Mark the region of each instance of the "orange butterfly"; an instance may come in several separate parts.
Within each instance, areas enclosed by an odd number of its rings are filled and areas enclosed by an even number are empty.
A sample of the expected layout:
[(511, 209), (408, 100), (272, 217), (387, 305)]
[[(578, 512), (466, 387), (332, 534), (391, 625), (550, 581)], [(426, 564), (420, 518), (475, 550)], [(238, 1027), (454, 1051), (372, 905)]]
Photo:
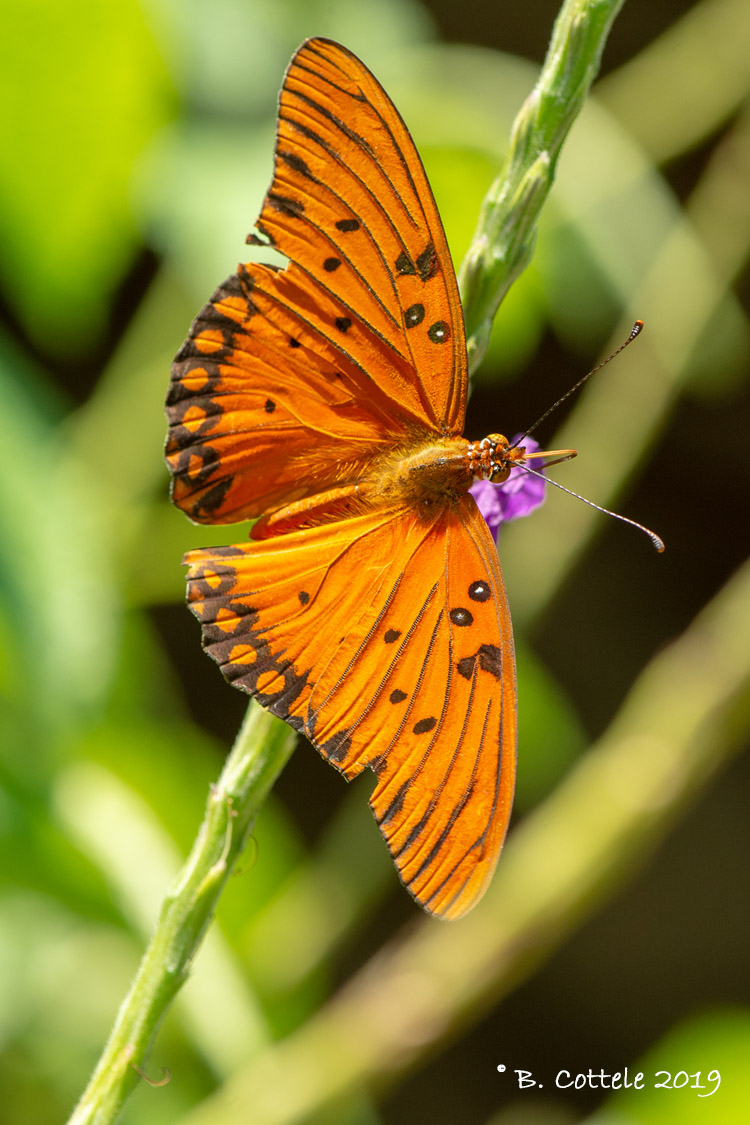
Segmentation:
[(525, 454), (498, 434), (474, 443), (462, 438), (467, 392), (467, 353), (458, 289), (440, 219), (419, 155), (399, 114), (375, 78), (349, 50), (326, 39), (311, 39), (294, 55), (281, 90), (274, 177), (250, 243), (274, 246), (290, 259), (285, 269), (251, 263), (241, 265), (201, 311), (175, 361), (167, 406), (170, 428), (167, 450), (175, 503), (197, 523), (218, 523), (259, 518), (250, 532), (253, 543), (192, 551), (187, 556), (189, 606), (202, 623), (204, 644), (227, 678), (300, 730), (348, 780), (369, 766), (378, 778), (369, 802), (406, 888), (428, 912), (457, 919), (477, 902), (491, 878), (508, 826), (515, 779), (516, 691), (511, 621), (494, 541), (468, 489), (476, 479), (504, 480)]

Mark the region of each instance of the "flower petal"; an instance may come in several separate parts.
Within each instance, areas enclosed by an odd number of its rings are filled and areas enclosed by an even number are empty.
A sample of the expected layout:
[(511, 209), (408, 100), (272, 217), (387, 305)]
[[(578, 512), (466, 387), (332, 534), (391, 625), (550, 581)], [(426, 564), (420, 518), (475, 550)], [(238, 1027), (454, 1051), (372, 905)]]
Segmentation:
[[(470, 490), (493, 535), (496, 536), (501, 523), (528, 515), (544, 502), (546, 490), (546, 482), (538, 476), (526, 472), (520, 467), (513, 467), (506, 481), (498, 484), (483, 480), (475, 483)], [(533, 438), (525, 438), (523, 442), (527, 452), (534, 452), (540, 447)], [(510, 440), (512, 446), (521, 436), (520, 434)]]

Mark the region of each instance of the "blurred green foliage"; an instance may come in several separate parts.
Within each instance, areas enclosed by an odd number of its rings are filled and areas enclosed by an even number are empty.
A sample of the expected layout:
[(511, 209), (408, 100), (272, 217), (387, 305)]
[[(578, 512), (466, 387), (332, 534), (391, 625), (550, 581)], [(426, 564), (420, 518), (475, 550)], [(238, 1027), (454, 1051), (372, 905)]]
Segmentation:
[[(587, 1125), (605, 1125), (616, 1122), (626, 1125), (660, 1125), (677, 1119), (684, 1125), (696, 1125), (707, 1120), (720, 1120), (727, 1125), (741, 1125), (746, 1120), (750, 1096), (750, 1075), (746, 1064), (750, 1053), (750, 1012), (735, 1010), (721, 1010), (700, 1015), (675, 1027), (642, 1058), (637, 1061), (635, 1073), (642, 1072), (645, 1078), (643, 1091), (623, 1090), (609, 1098), (603, 1110), (587, 1121)], [(716, 1099), (716, 1104), (709, 1106), (709, 1099)]]
[(2, 266), (5, 290), (31, 339), (47, 352), (80, 353), (100, 335), (113, 294), (139, 242), (130, 201), (130, 184), (134, 166), (147, 143), (177, 109), (164, 62), (140, 6), (132, 0), (118, 0), (99, 6), (80, 0), (61, 5), (50, 0), (30, 0), (9, 10), (3, 21), (5, 63), (0, 74), (0, 119), (4, 143), (0, 152), (0, 229), (4, 251)]
[[(307, 34), (331, 35), (361, 54), (393, 96), (423, 154), (457, 263), (468, 247), (482, 196), (501, 165), (511, 121), (536, 78), (536, 64), (496, 49), (438, 43), (439, 12), (407, 0), (253, 0), (109, 2), (29, 0), (3, 16), (4, 64), (0, 71), (0, 283), (4, 318), (0, 333), (0, 729), (0, 1086), (6, 1123), (60, 1121), (73, 1104), (99, 1052), (167, 887), (197, 830), (207, 789), (227, 748), (227, 718), (242, 711), (199, 650), (198, 631), (174, 625), (183, 597), (182, 552), (244, 531), (195, 529), (167, 505), (162, 400), (169, 364), (199, 306), (234, 268), (270, 177), (276, 96), (288, 58)], [(653, 44), (634, 43), (632, 60), (604, 79), (564, 152), (534, 261), (504, 303), (473, 399), (485, 416), (495, 387), (523, 412), (513, 430), (531, 422), (565, 386), (544, 374), (521, 396), (523, 366), (552, 341), (580, 372), (621, 318), (649, 318), (639, 364), (630, 356), (576, 408), (574, 444), (586, 445), (586, 460), (574, 486), (604, 502), (637, 476), (680, 422), (680, 402), (734, 403), (747, 393), (748, 319), (733, 284), (748, 260), (750, 140), (745, 6), (731, 0), (703, 0)], [(164, 1059), (175, 1077), (161, 1090), (139, 1089), (122, 1120), (143, 1125), (178, 1121), (261, 1045), (300, 1026), (412, 908), (400, 893), (359, 783), (333, 799), (321, 830), (290, 816), (289, 793), (264, 810), (242, 874), (234, 880), (191, 980), (160, 1033), (153, 1077)], [(723, 1090), (698, 1105), (686, 1095), (612, 1098), (595, 1122), (740, 1121), (747, 1109), (747, 1013), (700, 1017), (654, 1039), (622, 1046), (654, 1068), (722, 1069)], [(521, 762), (519, 816), (541, 803), (585, 747), (597, 722), (523, 631), (520, 638)], [(589, 514), (556, 497), (538, 520), (507, 529), (502, 551), (517, 622), (537, 627), (590, 536)], [(705, 443), (723, 447), (708, 471), (736, 499), (747, 438), (718, 428)], [(461, 1119), (478, 1121), (494, 1100), (492, 1067), (469, 1072), (462, 1061), (453, 1084), (489, 1086)], [(713, 496), (697, 486), (681, 503), (681, 524), (712, 528)], [(366, 1095), (356, 1093), (329, 1120), (383, 1120)], [(678, 622), (667, 613), (653, 651), (721, 585), (730, 561)], [(651, 587), (636, 610), (645, 619), (662, 612), (663, 589)], [(547, 652), (568, 652), (571, 621), (560, 623)], [(666, 173), (683, 160), (690, 186), (677, 192)], [(699, 452), (691, 447), (679, 483), (687, 494)], [(291, 761), (302, 785), (323, 764)], [(600, 695), (598, 658), (589, 656), (590, 693)], [(629, 550), (628, 542), (618, 548), (626, 602)], [(569, 1102), (556, 1120), (576, 1120), (588, 1110)], [(677, 1014), (693, 1015), (688, 981)], [(415, 1120), (408, 1098), (392, 1120)], [(734, 717), (733, 737), (747, 730), (745, 711)]]

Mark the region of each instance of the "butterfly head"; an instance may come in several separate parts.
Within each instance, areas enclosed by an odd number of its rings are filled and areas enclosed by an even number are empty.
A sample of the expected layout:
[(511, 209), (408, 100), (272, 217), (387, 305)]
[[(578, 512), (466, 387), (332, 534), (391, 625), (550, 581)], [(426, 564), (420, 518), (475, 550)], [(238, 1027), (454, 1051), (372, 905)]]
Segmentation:
[(504, 435), (492, 434), (479, 441), (468, 443), (466, 454), (471, 475), (476, 480), (488, 480), (494, 483), (501, 483), (507, 479), (514, 464), (523, 461), (525, 453), (524, 447), (511, 448), (508, 440)]

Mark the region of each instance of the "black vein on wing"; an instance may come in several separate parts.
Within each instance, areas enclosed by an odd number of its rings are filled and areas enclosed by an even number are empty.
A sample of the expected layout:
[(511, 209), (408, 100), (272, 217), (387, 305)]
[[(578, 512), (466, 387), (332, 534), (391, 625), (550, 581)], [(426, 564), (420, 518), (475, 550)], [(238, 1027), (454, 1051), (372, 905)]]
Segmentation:
[[(311, 219), (308, 212), (304, 209), (298, 220), (306, 223), (320, 234), (337, 253), (346, 262), (368, 291), (370, 295), (380, 307), (387, 318), (398, 331), (403, 331), (403, 325), (388, 308), (379, 295), (371, 286), (344, 249), (342, 241), (334, 238), (330, 232), (324, 229)], [(315, 183), (326, 190), (341, 207), (356, 216), (360, 226), (360, 230), (366, 232), (374, 248), (393, 282), (393, 276), (388, 269), (387, 260), (372, 235), (368, 225), (349, 200), (344, 198), (331, 184), (309, 173), (309, 177)], [(377, 204), (378, 202), (357, 174), (348, 167), (347, 171), (359, 182), (363, 189)], [(293, 186), (298, 193), (298, 184), (290, 180), (282, 179), (278, 171), (273, 181), (281, 180), (285, 186)], [(310, 271), (304, 269), (296, 259), (294, 264), (311, 276)], [(295, 128), (299, 128), (298, 124), (289, 118), (283, 118), (292, 124)], [(408, 358), (395, 347), (394, 349), (404, 360)], [(325, 285), (315, 276), (321, 287), (327, 289)], [(317, 143), (323, 145), (322, 138), (318, 138)], [(394, 287), (394, 294), (398, 302), (398, 295)], [(312, 198), (311, 193), (305, 192), (304, 194)], [(308, 152), (307, 147), (302, 150)], [(306, 130), (303, 135), (308, 135)]]
[[(416, 231), (423, 227), (401, 195), (376, 152), (362, 136), (350, 128), (337, 116), (320, 104), (312, 95), (304, 94), (300, 90), (289, 91), (312, 105), (337, 128), (354, 143), (363, 150), (383, 175)], [(364, 102), (378, 120), (390, 139), (392, 147), (395, 150), (418, 205), (423, 222), (429, 229), (419, 194), (405, 156), (388, 123), (379, 112), (374, 102), (367, 96), (363, 95)], [(299, 69), (315, 75), (346, 98), (357, 101), (350, 91), (336, 84), (320, 72), (299, 64)], [(408, 137), (408, 130), (394, 104), (388, 99), (391, 106), (401, 122)]]
[[(282, 108), (279, 114), (279, 122), (285, 121), (294, 129), (323, 150), (343, 171), (360, 185), (364, 194), (368, 196), (382, 216), (385, 224), (390, 228), (395, 239), (403, 252), (409, 254), (409, 248), (404, 241), (399, 229), (393, 221), (388, 210), (384, 208), (382, 201), (351, 166), (350, 162), (337, 151), (316, 129), (293, 117), (285, 115)], [(391, 272), (388, 262), (379, 246), (373, 241), (374, 246), (394, 282), (394, 290), (397, 296), (394, 276)], [(353, 210), (348, 200), (342, 196), (337, 196), (345, 207)], [(363, 221), (363, 228), (370, 232), (368, 226)], [(308, 119), (318, 124), (313, 116)], [(298, 112), (303, 114), (304, 110), (298, 108)], [(303, 151), (310, 152), (310, 148)], [(394, 188), (394, 195), (398, 196)]]
[[(401, 784), (382, 816), (376, 816), (376, 821), (381, 828), (399, 812), (404, 799), (415, 779), (422, 770), (440, 732), (444, 715), (444, 710), (429, 743), (423, 753), (418, 765)], [(386, 758), (397, 743), (410, 716), (414, 703), (418, 696), (443, 617), (441, 610), (432, 633), (409, 707), (389, 745), (383, 753)], [(389, 780), (389, 784), (397, 779), (400, 768)], [(400, 764), (408, 769), (409, 756)]]
[[(434, 810), (437, 806), (462, 746), (468, 723), (470, 718), (476, 684), (477, 671), (476, 664), (472, 676), (469, 699), (460, 735), (442, 779), (435, 791), (428, 806), (417, 825), (411, 830), (406, 841), (399, 847), (399, 854), (411, 847), (428, 823)], [(448, 616), (446, 624), (448, 641), (448, 677), (444, 694), (443, 712), (441, 716), (441, 724), (450, 699), (454, 676), (454, 628)], [(451, 522), (446, 522), (443, 569), (443, 586), (448, 602), (451, 535)], [(421, 875), (421, 866), (414, 879)], [(421, 847), (417, 852), (413, 859), (419, 856)], [(424, 758), (419, 768), (424, 766)]]
[[(409, 364), (410, 357), (402, 352), (369, 321), (362, 312), (361, 308), (347, 300), (338, 292), (326, 285), (318, 274), (314, 274), (294, 258), (290, 259), (293, 266), (313, 281), (315, 286), (329, 297), (333, 302), (352, 314), (355, 323), (366, 327), (369, 332), (386, 346), (390, 351), (395, 353), (405, 364)], [(321, 228), (311, 220), (305, 219), (304, 212), (297, 220), (306, 221), (309, 227), (326, 237)], [(397, 328), (399, 324), (386, 309), (386, 314)], [(367, 282), (362, 279), (365, 285), (370, 288)], [(381, 302), (378, 298), (377, 303), (383, 307)]]
[[(418, 203), (424, 220), (424, 211), (421, 205), (421, 198), (413, 177), (409, 163), (388, 121), (383, 117), (376, 104), (360, 87), (361, 99), (355, 98), (350, 91), (334, 82), (322, 72), (306, 66), (303, 62), (298, 62), (299, 69), (315, 75), (346, 97), (356, 101), (363, 100), (378, 119), (390, 138), (394, 149), (398, 154), (404, 172), (411, 186), (413, 194)], [(407, 126), (398, 110), (379, 82), (369, 71), (365, 70), (364, 75), (367, 81), (372, 83), (377, 91), (391, 108), (404, 131), (408, 143), (415, 153), (416, 148)], [(312, 47), (308, 47), (308, 53), (326, 61), (330, 65), (334, 65), (345, 78), (351, 79), (353, 76), (323, 53)], [(357, 68), (363, 65), (347, 51), (348, 56)], [(376, 156), (367, 145), (368, 150), (376, 164), (380, 166)], [(402, 201), (407, 214), (411, 213)], [(390, 177), (382, 169), (389, 181)], [(415, 226), (419, 225), (413, 220)]]
[[(483, 830), (467, 848), (443, 878), (439, 885), (426, 900), (426, 904), (431, 902), (453, 878), (456, 872), (471, 853), (483, 847), (488, 833), (496, 815), (498, 802), (502, 769), (503, 698), (501, 693), (500, 702), (500, 713), (497, 764), (495, 786), (492, 805)], [(487, 731), (493, 700), (491, 699), (488, 704), (482, 731), (476, 762), (478, 764)], [(469, 872), (458, 890), (451, 897), (448, 909), (458, 900), (464, 888), (474, 873), (474, 867)]]
[[(435, 810), (456, 762), (463, 743), (470, 717), (476, 683), (476, 667), (473, 673), (468, 704), (461, 732), (450, 759), (448, 766), (441, 782), (437, 788), (419, 821), (411, 830), (407, 838), (394, 855), (400, 855), (413, 845), (429, 823)], [(439, 836), (437, 844), (432, 846), (426, 860), (422, 862), (416, 873), (410, 877), (410, 883), (415, 882), (431, 863), (435, 855), (440, 850), (448, 832), (444, 829)], [(411, 859), (417, 859), (424, 845), (422, 845)], [(452, 826), (455, 816), (449, 821)]]
[[(466, 848), (433, 890), (426, 896), (427, 887), (420, 889), (420, 901), (423, 901), (426, 909), (430, 909), (430, 903), (440, 896), (446, 886), (451, 884), (457, 872), (484, 839), (494, 816), (497, 797), (497, 786), (491, 814), (482, 835), (472, 844)], [(492, 704), (490, 699), (487, 707), (480, 740), (471, 778), (462, 796), (457, 803), (441, 838), (443, 843), (458, 817), (470, 798), (481, 756)], [(447, 911), (460, 898), (467, 884), (476, 874), (476, 864), (472, 864), (467, 871), (460, 885), (452, 895), (448, 904), (441, 909), (441, 913)], [(439, 867), (432, 873), (432, 880), (439, 875)]]
[[(328, 705), (332, 698), (340, 688), (343, 682), (350, 674), (353, 666), (377, 629), (388, 610), (403, 578), (403, 570), (398, 576), (392, 587), (385, 604), (381, 610), (367, 635), (363, 640), (347, 666), (340, 675), (321, 703), (310, 709), (313, 719), (317, 718), (323, 708)], [(329, 665), (327, 664), (321, 671), (316, 681), (316, 687)]]
[[(370, 701), (350, 728), (350, 732), (354, 731), (357, 727), (366, 717), (377, 701), (380, 694), (384, 689), (387, 680), (396, 664), (399, 656), (410, 640), (419, 622), (425, 614), (437, 588), (436, 584), (421, 607), (412, 625), (408, 631), (399, 649), (381, 680)], [(386, 758), (396, 744), (411, 714), (416, 696), (416, 691), (409, 701), (397, 731), (386, 749), (377, 756)], [(439, 622), (439, 617), (428, 648), (428, 656), (425, 661), (425, 665), (433, 645)], [(431, 741), (430, 746), (439, 732), (439, 723)]]
[[(341, 194), (329, 183), (315, 178), (346, 210), (357, 216), (361, 231), (365, 232), (389, 279), (396, 304), (401, 314), (400, 321), (390, 312), (373, 287), (357, 270), (358, 275), (403, 339), (408, 355), (392, 344), (393, 350), (416, 371), (411, 345), (404, 326), (402, 301), (389, 260), (374, 237), (369, 224), (348, 198)], [(338, 164), (346, 176), (352, 178), (375, 207), (386, 226), (390, 229), (396, 243), (402, 252), (410, 256), (411, 252), (390, 214), (390, 210), (385, 208), (381, 200), (354, 170), (349, 162), (313, 129), (280, 111), (279, 120), (283, 120), (308, 139), (322, 148), (332, 160)], [(336, 241), (303, 211), (298, 220), (304, 221), (321, 235), (352, 264)], [(430, 402), (428, 412), (436, 422), (433, 406)], [(364, 320), (359, 311), (347, 306), (360, 319)], [(315, 275), (314, 277), (324, 290), (331, 292)], [(304, 272), (310, 273), (295, 260), (295, 265)], [(306, 153), (312, 151), (301, 146)], [(333, 295), (340, 300), (338, 293)]]
[[(493, 701), (489, 699), (478, 748), (475, 756), (471, 774), (462, 794), (454, 806), (439, 836), (433, 845), (414, 877), (414, 881), (423, 874), (432, 866), (435, 859), (441, 852), (444, 844), (451, 832), (454, 825), (471, 800), (476, 782), (482, 751), (482, 746)], [(457, 865), (452, 868), (452, 872), (456, 870)], [(466, 854), (470, 854), (471, 848)], [(433, 875), (437, 874), (436, 870)]]
[[(329, 121), (365, 153), (374, 165), (380, 171), (402, 209), (416, 231), (428, 233), (434, 245), (435, 240), (432, 229), (425, 213), (405, 157), (388, 124), (382, 117), (372, 102), (366, 102), (389, 135), (391, 142), (406, 173), (408, 180), (418, 204), (422, 222), (417, 221), (381, 161), (364, 138), (352, 130), (334, 114), (323, 106), (312, 96), (287, 87), (289, 95), (295, 97), (318, 111), (322, 117)], [(456, 293), (457, 316), (451, 308), (451, 333), (452, 363), (449, 400), (453, 398), (453, 389), (456, 383), (456, 369), (463, 369), (457, 349), (464, 338), (463, 322), (456, 323), (461, 314), (457, 291)], [(447, 286), (445, 276), (445, 267), (453, 269), (443, 231), (441, 226), (438, 231), (442, 236), (443, 253), (448, 256), (448, 262), (440, 261), (441, 274), (443, 278), (443, 285), (447, 295)], [(347, 91), (342, 89), (318, 72), (305, 67), (298, 63), (298, 68), (314, 74), (348, 97), (353, 96)], [(351, 167), (320, 138), (319, 142), (334, 159), (351, 174)], [(409, 254), (409, 250), (398, 231), (386, 213), (387, 219), (403, 250)], [(412, 343), (402, 324), (402, 328), (415, 370), (417, 366), (412, 347)], [(398, 302), (401, 307), (401, 301), (389, 263), (386, 260), (385, 264), (397, 295)], [(366, 188), (369, 194), (383, 211), (379, 200)], [(440, 222), (436, 206), (432, 200), (438, 223)], [(430, 191), (428, 182), (425, 175), (426, 190)], [(284, 120), (296, 124), (285, 116)], [(431, 415), (437, 421), (433, 409)], [(280, 110), (280, 121), (283, 116)], [(399, 113), (393, 106), (394, 112)], [(408, 130), (404, 127), (408, 137)]]
[[(261, 294), (273, 305), (284, 310), (286, 314), (305, 327), (313, 337), (318, 337), (347, 359), (366, 381), (374, 386), (382, 393), (378, 383), (339, 342), (328, 336), (324, 330), (304, 317), (298, 309), (291, 306), (268, 289), (257, 283), (250, 272), (246, 271), (253, 282), (251, 290)], [(367, 408), (379, 414), (387, 430), (392, 431), (394, 419), (368, 401)], [(420, 420), (406, 404), (398, 399), (398, 405), (401, 411), (412, 419)], [(259, 309), (255, 315), (263, 317), (278, 331), (282, 331), (278, 323)], [(239, 275), (242, 280), (242, 272)]]

